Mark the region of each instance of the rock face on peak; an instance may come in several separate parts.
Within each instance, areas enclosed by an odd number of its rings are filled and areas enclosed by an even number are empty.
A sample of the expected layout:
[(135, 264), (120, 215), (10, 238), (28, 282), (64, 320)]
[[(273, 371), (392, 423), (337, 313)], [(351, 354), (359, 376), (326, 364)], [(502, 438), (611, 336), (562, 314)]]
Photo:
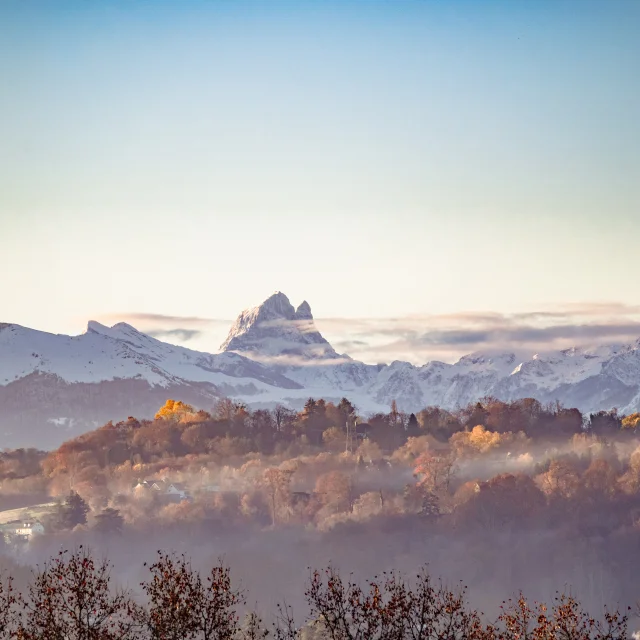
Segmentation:
[(313, 320), (310, 305), (304, 300), (296, 310), (284, 293), (276, 292), (257, 307), (243, 311), (237, 319), (221, 347), (222, 351), (242, 352), (253, 358), (270, 360), (275, 364), (294, 364), (301, 359), (306, 361), (318, 359), (323, 360), (340, 358), (337, 353), (318, 331)]
[(296, 320), (314, 320), (312, 315), (311, 310), (309, 303), (305, 300), (299, 306), (296, 310), (295, 315)]

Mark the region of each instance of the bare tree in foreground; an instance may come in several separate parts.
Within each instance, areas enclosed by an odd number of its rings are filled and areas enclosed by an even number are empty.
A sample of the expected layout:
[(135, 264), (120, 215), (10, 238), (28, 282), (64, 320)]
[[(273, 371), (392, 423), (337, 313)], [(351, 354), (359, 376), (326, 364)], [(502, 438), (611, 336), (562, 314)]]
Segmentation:
[(18, 627), (20, 618), (18, 608), (20, 601), (20, 595), (15, 592), (13, 585), (13, 578), (9, 576), (5, 579), (0, 579), (0, 640), (4, 640), (15, 637)]
[(53, 559), (36, 572), (27, 597), (21, 600), (24, 609), (16, 636), (21, 640), (133, 640), (137, 637), (133, 602), (127, 592), (112, 589), (110, 582), (110, 565), (106, 560), (96, 563), (88, 550), (81, 547), (76, 552), (62, 551)]
[(146, 605), (136, 605), (127, 592), (113, 589), (110, 583), (110, 565), (105, 561), (97, 562), (81, 547), (74, 552), (63, 551), (37, 571), (26, 596), (15, 592), (11, 579), (0, 583), (0, 640), (266, 640), (271, 635), (277, 640), (628, 640), (628, 616), (608, 609), (600, 620), (585, 612), (573, 596), (559, 594), (550, 607), (540, 604), (529, 605), (524, 596), (502, 603), (502, 613), (494, 624), (484, 622), (481, 615), (467, 604), (465, 587), (453, 590), (432, 581), (425, 567), (410, 581), (395, 574), (384, 574), (360, 586), (351, 579), (344, 580), (334, 567), (312, 572), (305, 594), (309, 610), (306, 623), (299, 627), (290, 608), (285, 605), (279, 607), (274, 632), (269, 632), (255, 613), (249, 613), (240, 625), (238, 611), (245, 603), (243, 593), (233, 587), (229, 569), (220, 563), (205, 574), (195, 571), (186, 557), (158, 552), (158, 559), (149, 567), (150, 577), (140, 585), (147, 598)]
[(499, 640), (624, 640), (629, 637), (628, 630), (628, 616), (616, 611), (605, 610), (603, 619), (597, 620), (582, 609), (579, 602), (572, 596), (564, 594), (558, 594), (550, 611), (546, 605), (537, 603), (531, 607), (521, 593), (516, 600), (510, 600), (502, 604), (502, 612), (498, 621), (498, 630), (494, 630), (494, 636)]
[(364, 589), (350, 580), (345, 583), (336, 570), (330, 567), (322, 573), (314, 570), (306, 595), (308, 604), (332, 640), (433, 640), (443, 638), (448, 640), (479, 639), (485, 637), (479, 614), (467, 609), (464, 589), (454, 592), (441, 585), (434, 585), (425, 569), (417, 575), (415, 585), (411, 586), (399, 576), (383, 574), (382, 579), (375, 578), (368, 582)]
[(518, 600), (503, 603), (502, 613), (494, 625), (483, 623), (481, 614), (469, 607), (466, 601), (466, 591), (463, 587), (455, 591), (434, 583), (425, 569), (421, 570), (411, 585), (400, 576), (384, 574), (382, 579), (369, 581), (364, 588), (349, 580), (345, 582), (334, 568), (330, 567), (323, 572), (314, 571), (305, 595), (310, 609), (309, 622), (304, 630), (296, 627), (291, 610), (285, 607), (281, 608), (276, 633), (277, 640), (306, 639), (306, 629), (313, 628), (311, 636), (336, 640), (625, 640), (630, 637), (628, 633), (628, 617), (616, 611), (605, 611), (603, 619), (598, 620), (583, 611), (577, 600), (571, 596), (559, 594), (550, 610), (544, 605), (529, 606), (522, 594)]
[(184, 555), (178, 556), (158, 552), (158, 560), (149, 567), (151, 578), (141, 585), (148, 599), (148, 604), (142, 613), (142, 621), (151, 640), (226, 640), (236, 637), (240, 631), (237, 607), (245, 602), (242, 593), (232, 587), (229, 569), (221, 565), (213, 567), (204, 580), (198, 572), (193, 570), (189, 561)]

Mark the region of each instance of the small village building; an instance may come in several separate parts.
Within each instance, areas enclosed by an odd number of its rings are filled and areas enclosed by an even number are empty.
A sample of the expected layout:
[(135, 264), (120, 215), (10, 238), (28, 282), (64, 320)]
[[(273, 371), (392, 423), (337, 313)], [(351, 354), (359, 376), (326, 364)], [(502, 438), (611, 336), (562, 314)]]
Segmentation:
[(35, 536), (44, 534), (45, 530), (43, 525), (39, 522), (34, 521), (30, 522), (24, 522), (18, 525), (14, 525), (10, 528), (5, 529), (5, 533), (18, 540), (28, 542)]
[(134, 492), (150, 492), (159, 495), (161, 498), (173, 501), (191, 500), (191, 497), (185, 484), (176, 482), (171, 482), (166, 478), (162, 480), (153, 479), (139, 480), (133, 488)]
[(139, 480), (137, 484), (134, 487), (135, 490), (139, 489), (146, 490), (152, 490), (160, 492), (164, 492), (165, 488), (165, 484), (163, 480), (149, 479), (147, 480)]
[(166, 486), (165, 493), (167, 495), (180, 497), (178, 498), (182, 499), (186, 499), (189, 495), (185, 485), (182, 483), (170, 483)]

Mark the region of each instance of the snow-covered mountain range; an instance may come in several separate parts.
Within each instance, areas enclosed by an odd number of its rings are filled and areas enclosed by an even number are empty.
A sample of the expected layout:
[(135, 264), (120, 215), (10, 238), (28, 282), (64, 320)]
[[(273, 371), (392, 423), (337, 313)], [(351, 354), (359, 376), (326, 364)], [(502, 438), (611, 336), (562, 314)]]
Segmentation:
[(11, 324), (0, 324), (0, 431), (5, 433), (1, 446), (53, 446), (66, 438), (99, 425), (110, 419), (150, 416), (170, 396), (209, 409), (217, 397), (228, 395), (255, 407), (268, 407), (280, 403), (299, 408), (309, 396), (337, 400), (346, 395), (362, 412), (387, 411), (393, 399), (405, 411), (416, 411), (431, 404), (454, 410), (489, 394), (504, 400), (533, 396), (543, 402), (557, 401), (586, 412), (617, 407), (623, 412), (640, 411), (640, 339), (632, 344), (551, 352), (522, 359), (513, 353), (474, 353), (453, 364), (432, 361), (422, 366), (396, 361), (388, 365), (368, 365), (336, 352), (317, 330), (307, 301), (295, 309), (283, 293), (277, 292), (258, 306), (240, 314), (218, 354), (204, 353), (162, 342), (122, 322), (111, 327), (90, 320), (85, 333), (77, 336), (56, 335)]

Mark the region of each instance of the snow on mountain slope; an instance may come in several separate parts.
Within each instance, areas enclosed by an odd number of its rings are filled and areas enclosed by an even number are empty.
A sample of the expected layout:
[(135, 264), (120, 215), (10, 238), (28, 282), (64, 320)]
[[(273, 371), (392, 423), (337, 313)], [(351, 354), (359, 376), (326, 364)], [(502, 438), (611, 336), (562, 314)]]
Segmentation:
[(72, 337), (47, 333), (15, 325), (0, 325), (0, 384), (5, 384), (35, 372), (53, 374), (70, 383), (94, 383), (119, 379), (141, 379), (157, 387), (183, 382), (205, 382), (215, 384), (235, 384), (240, 382), (294, 389), (301, 386), (261, 364), (234, 353), (208, 354), (165, 343), (149, 336), (124, 323), (108, 327), (91, 320), (84, 334)]
[(455, 364), (432, 362), (420, 367), (413, 367), (407, 363), (393, 363), (380, 374), (370, 390), (377, 402), (385, 403), (396, 397), (397, 403), (413, 410), (418, 406), (435, 405), (450, 409), (455, 409), (486, 396), (493, 396), (506, 401), (532, 396), (543, 402), (559, 401), (568, 406), (575, 406), (586, 412), (617, 407), (623, 412), (640, 411), (640, 342), (633, 345), (614, 345), (585, 350), (575, 349), (538, 354), (526, 359), (508, 353), (495, 355), (478, 353), (463, 357)]
[[(31, 406), (50, 421), (67, 415), (69, 423), (82, 424), (75, 402), (86, 408), (101, 388), (103, 411), (90, 419), (100, 420), (112, 402), (123, 411), (151, 411), (152, 404), (168, 393), (207, 408), (216, 396), (226, 395), (254, 406), (273, 406), (280, 402), (299, 408), (308, 397), (322, 397), (329, 400), (347, 396), (364, 412), (387, 410), (394, 399), (402, 410), (417, 411), (430, 404), (453, 410), (489, 395), (508, 401), (531, 396), (543, 402), (556, 401), (588, 412), (615, 407), (626, 413), (640, 410), (640, 339), (632, 344), (546, 352), (533, 355), (510, 353), (473, 353), (452, 364), (434, 361), (419, 366), (397, 361), (387, 365), (368, 365), (337, 353), (315, 327), (311, 309), (305, 301), (296, 310), (284, 294), (277, 292), (257, 307), (241, 313), (222, 346), (222, 352), (215, 354), (200, 352), (162, 342), (124, 323), (108, 327), (91, 320), (84, 334), (77, 336), (56, 335), (11, 324), (0, 324), (0, 418), (5, 419), (8, 413), (21, 420), (21, 398), (30, 397)], [(52, 398), (67, 398), (51, 415)], [(108, 417), (119, 418), (117, 409)]]
[(395, 361), (381, 371), (371, 388), (371, 392), (378, 402), (386, 403), (395, 398), (399, 406), (414, 408), (435, 405), (451, 409), (463, 406), (488, 394), (488, 390), (500, 379), (511, 374), (518, 364), (515, 354), (510, 353), (496, 354), (475, 353), (463, 357), (455, 365), (434, 361), (420, 367), (416, 367), (406, 362)]
[[(221, 348), (227, 351), (241, 352), (282, 372), (287, 378), (295, 381), (311, 394), (312, 389), (318, 395), (357, 394), (362, 398), (360, 408), (374, 410), (389, 405), (394, 400), (407, 411), (416, 411), (427, 405), (436, 405), (453, 410), (490, 394), (509, 401), (530, 395), (546, 402), (558, 400), (589, 411), (616, 406), (630, 410), (640, 410), (640, 340), (632, 345), (611, 345), (588, 349), (574, 349), (530, 355), (507, 352), (469, 354), (452, 365), (436, 361), (420, 366), (397, 361), (385, 366), (367, 365), (337, 354), (315, 328), (310, 308), (305, 301), (296, 311), (284, 294), (277, 292), (262, 304), (241, 314)], [(318, 345), (323, 346), (321, 351), (313, 352)], [(305, 323), (299, 323), (303, 315)]]

